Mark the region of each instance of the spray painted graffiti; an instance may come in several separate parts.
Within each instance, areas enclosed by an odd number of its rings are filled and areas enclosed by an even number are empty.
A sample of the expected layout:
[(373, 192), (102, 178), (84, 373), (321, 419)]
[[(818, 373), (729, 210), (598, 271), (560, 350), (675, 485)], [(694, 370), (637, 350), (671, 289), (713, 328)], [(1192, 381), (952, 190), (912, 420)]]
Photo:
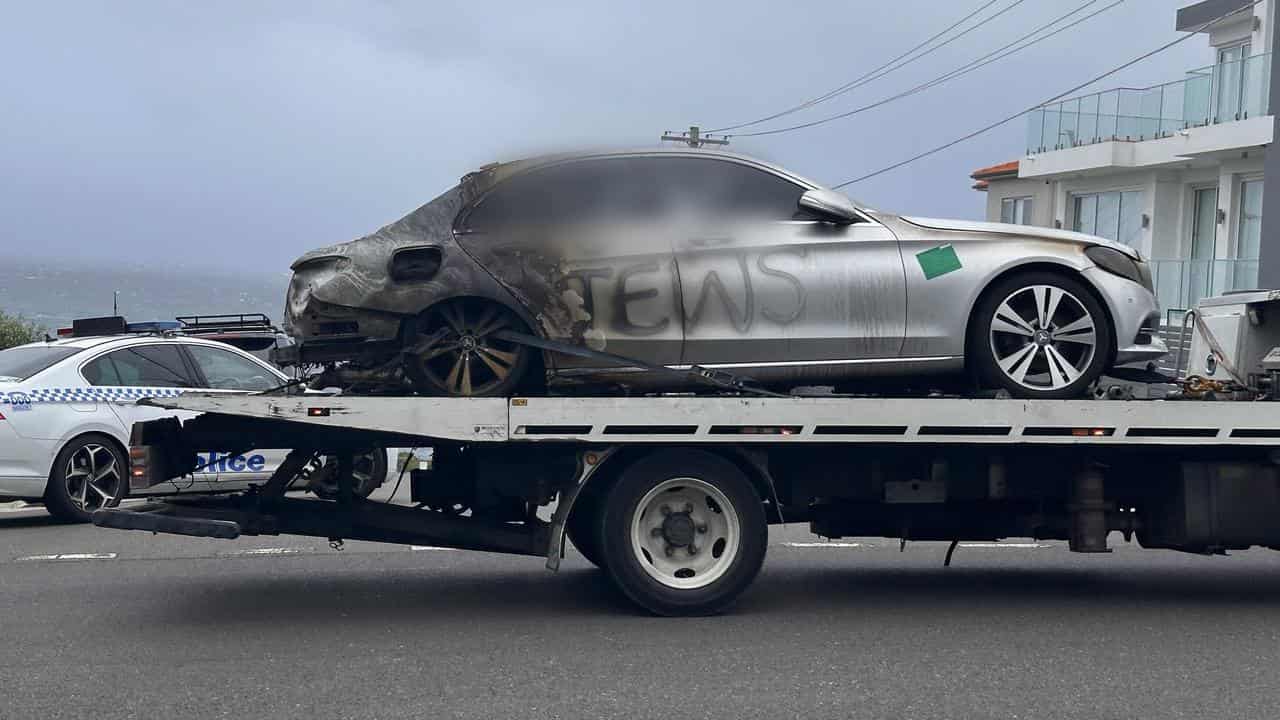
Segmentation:
[[(705, 271), (697, 282), (687, 282), (677, 260), (647, 259), (619, 266), (603, 265), (575, 268), (564, 273), (560, 285), (582, 300), (582, 308), (592, 329), (599, 299), (609, 302), (610, 330), (617, 334), (634, 337), (648, 337), (666, 332), (673, 319), (670, 315), (646, 322), (634, 320), (633, 306), (660, 297), (661, 293), (654, 283), (667, 278), (672, 283), (671, 294), (682, 305), (685, 331), (693, 330), (706, 321), (710, 307), (718, 306), (724, 310), (735, 330), (742, 333), (749, 332), (759, 316), (780, 326), (790, 325), (802, 316), (807, 302), (806, 288), (796, 275), (778, 266), (778, 261), (787, 256), (802, 261), (807, 257), (803, 248), (764, 252), (752, 259), (752, 253), (745, 250), (725, 254), (724, 261)], [(766, 282), (780, 282), (788, 288), (793, 300), (774, 304), (759, 300), (760, 285)], [(769, 295), (776, 302), (778, 293)]]

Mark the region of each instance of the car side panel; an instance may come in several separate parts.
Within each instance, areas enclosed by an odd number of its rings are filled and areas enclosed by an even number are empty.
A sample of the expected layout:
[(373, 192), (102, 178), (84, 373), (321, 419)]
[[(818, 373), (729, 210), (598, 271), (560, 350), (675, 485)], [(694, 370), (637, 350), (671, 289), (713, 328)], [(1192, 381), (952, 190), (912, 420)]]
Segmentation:
[[(10, 422), (0, 420), (0, 499), (38, 498), (43, 495), (46, 486), (52, 459), (59, 446), (55, 440), (20, 437)], [(6, 418), (12, 415), (5, 406)]]
[[(762, 222), (724, 227), (707, 237), (682, 237), (677, 246), (686, 328), (684, 363), (742, 365), (748, 374), (760, 375), (751, 364), (880, 359), (896, 357), (903, 342), (906, 306), (902, 261), (895, 235), (877, 222), (842, 226), (815, 221)], [(802, 366), (791, 372), (815, 375), (816, 367)]]
[[(995, 233), (969, 233), (928, 229), (906, 223), (889, 221), (900, 239), (907, 283), (907, 325), (902, 358), (939, 358), (938, 367), (955, 367), (962, 363), (969, 318), (983, 290), (997, 277), (1020, 266), (1034, 264), (1053, 264), (1070, 271), (1081, 271), (1092, 266), (1078, 245)], [(945, 259), (947, 247), (955, 253), (955, 266)], [(939, 252), (944, 254), (942, 263), (935, 262)]]

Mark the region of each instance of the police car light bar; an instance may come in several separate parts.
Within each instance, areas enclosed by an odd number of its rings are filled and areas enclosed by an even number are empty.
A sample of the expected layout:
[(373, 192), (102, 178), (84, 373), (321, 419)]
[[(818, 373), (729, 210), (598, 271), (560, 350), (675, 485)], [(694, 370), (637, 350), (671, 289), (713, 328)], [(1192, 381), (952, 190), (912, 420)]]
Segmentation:
[(87, 337), (131, 333), (162, 333), (179, 329), (181, 323), (174, 321), (155, 321), (127, 323), (123, 316), (109, 316), (105, 317), (74, 319), (71, 328), (57, 328), (57, 336), (61, 338)]
[(126, 332), (159, 332), (174, 331), (180, 329), (180, 323), (175, 321), (149, 321), (147, 322), (128, 323), (126, 326)]

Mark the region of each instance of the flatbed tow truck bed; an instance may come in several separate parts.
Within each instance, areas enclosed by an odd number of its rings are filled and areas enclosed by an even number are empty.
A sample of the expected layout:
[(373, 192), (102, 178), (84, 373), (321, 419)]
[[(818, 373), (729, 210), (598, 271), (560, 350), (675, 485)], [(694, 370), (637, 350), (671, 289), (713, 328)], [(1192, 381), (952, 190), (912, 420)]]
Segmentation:
[[(196, 452), (278, 448), (292, 451), (275, 476), (261, 487), (233, 496), (179, 496), (136, 509), (99, 510), (93, 521), (100, 526), (221, 538), (278, 533), (433, 545), (543, 556), (551, 569), (558, 567), (566, 536), (638, 604), (658, 614), (698, 614), (723, 610), (752, 582), (763, 561), (769, 522), (808, 522), (815, 533), (829, 537), (872, 535), (912, 540), (993, 540), (1014, 536), (1066, 540), (1075, 552), (1107, 552), (1108, 533), (1116, 530), (1148, 547), (1210, 553), (1257, 545), (1280, 547), (1280, 403), (1260, 401), (1104, 400), (716, 396), (465, 398), (189, 394), (142, 401), (159, 407), (203, 413), (185, 424), (169, 418), (135, 425), (130, 455), (132, 487), (142, 489), (194, 471)], [(339, 496), (334, 500), (288, 498), (283, 492), (316, 454), (348, 455), (377, 446), (433, 448), (432, 468), (410, 473), (413, 508), (365, 501), (349, 493), (350, 463), (339, 464)]]

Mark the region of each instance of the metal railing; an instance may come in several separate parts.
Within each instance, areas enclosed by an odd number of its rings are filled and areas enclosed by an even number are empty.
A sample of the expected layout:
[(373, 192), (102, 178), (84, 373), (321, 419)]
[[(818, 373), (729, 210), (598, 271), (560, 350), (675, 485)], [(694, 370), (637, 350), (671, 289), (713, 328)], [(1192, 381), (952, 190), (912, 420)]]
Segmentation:
[(1244, 59), (1193, 70), (1182, 80), (1146, 88), (1119, 88), (1061, 101), (1028, 113), (1027, 155), (1109, 141), (1139, 141), (1167, 137), (1183, 129), (1227, 122), (1265, 115), (1268, 109), (1270, 53), (1263, 53)]
[(1180, 312), (1194, 307), (1200, 299), (1236, 290), (1251, 289), (1257, 286), (1259, 261), (1254, 259), (1154, 259), (1149, 261), (1152, 269), (1156, 296), (1162, 309), (1168, 312)]

